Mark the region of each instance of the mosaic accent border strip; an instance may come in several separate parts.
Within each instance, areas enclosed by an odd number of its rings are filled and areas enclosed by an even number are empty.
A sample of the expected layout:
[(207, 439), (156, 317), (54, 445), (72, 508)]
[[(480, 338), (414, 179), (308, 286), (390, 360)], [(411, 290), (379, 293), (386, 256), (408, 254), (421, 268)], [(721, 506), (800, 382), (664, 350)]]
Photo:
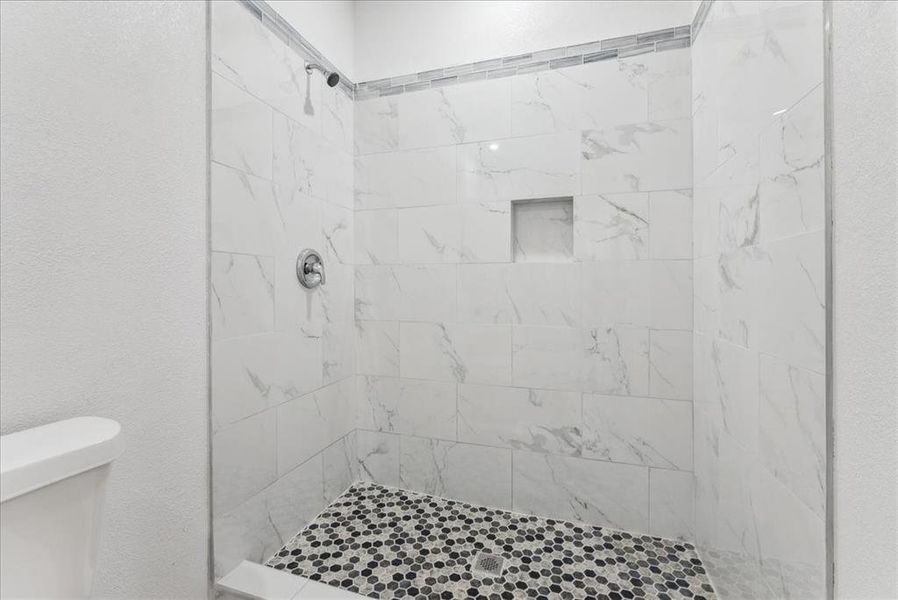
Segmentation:
[(689, 47), (695, 38), (696, 24), (700, 26), (710, 7), (710, 0), (704, 0), (692, 25), (685, 25), (546, 50), (492, 59), (376, 80), (354, 83), (272, 8), (265, 0), (235, 0), (245, 7), (271, 32), (308, 62), (314, 62), (341, 75), (338, 87), (351, 98), (358, 99), (386, 96), (468, 82), (557, 69), (605, 60), (630, 57), (642, 54)]
[(694, 18), (691, 28), (692, 30), (691, 38), (693, 43), (694, 43), (710, 11), (714, 0), (702, 0)]
[(340, 81), (337, 87), (347, 94), (350, 98), (354, 97), (355, 84), (338, 69), (306, 39), (274, 10), (265, 0), (236, 0), (250, 11), (266, 28), (308, 62), (317, 63), (327, 70), (338, 73), (340, 77)]
[(692, 25), (685, 25), (658, 30), (535, 52), (509, 56), (394, 77), (357, 83), (355, 91), (356, 99), (395, 95), (419, 90), (437, 88), (466, 82), (498, 78), (575, 66), (605, 60), (630, 57), (641, 54), (690, 47), (692, 38)]

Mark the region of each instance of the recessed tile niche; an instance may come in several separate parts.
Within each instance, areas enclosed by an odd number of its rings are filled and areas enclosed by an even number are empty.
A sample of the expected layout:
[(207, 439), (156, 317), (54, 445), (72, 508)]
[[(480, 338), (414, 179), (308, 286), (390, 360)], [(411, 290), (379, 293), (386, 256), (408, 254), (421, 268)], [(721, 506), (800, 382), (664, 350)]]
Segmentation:
[(512, 202), (512, 235), (514, 262), (569, 262), (573, 260), (573, 202), (571, 197), (532, 199)]

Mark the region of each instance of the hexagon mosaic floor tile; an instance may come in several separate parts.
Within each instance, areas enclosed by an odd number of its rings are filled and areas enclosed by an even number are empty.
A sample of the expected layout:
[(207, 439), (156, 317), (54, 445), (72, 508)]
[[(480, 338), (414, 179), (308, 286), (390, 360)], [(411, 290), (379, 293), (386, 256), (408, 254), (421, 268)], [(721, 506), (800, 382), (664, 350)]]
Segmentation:
[[(351, 487), (268, 561), (266, 565), (377, 599), (414, 598), (432, 600), (473, 599), (495, 600), (628, 599), (634, 598), (711, 600), (716, 598), (699, 557), (691, 545), (682, 542), (509, 512), (362, 482)], [(502, 568), (499, 576), (473, 567)]]

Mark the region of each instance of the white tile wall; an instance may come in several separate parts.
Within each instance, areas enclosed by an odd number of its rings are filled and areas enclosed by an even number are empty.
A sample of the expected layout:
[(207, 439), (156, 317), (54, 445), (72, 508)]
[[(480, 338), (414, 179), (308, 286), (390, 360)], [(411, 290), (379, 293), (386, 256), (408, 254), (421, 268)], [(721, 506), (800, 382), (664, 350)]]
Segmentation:
[[(360, 461), (371, 466), (367, 478), (477, 502), (649, 532), (649, 467), (692, 477), (692, 202), (690, 69), (688, 51), (675, 51), (356, 102), (356, 307), (359, 372), (357, 404)], [(692, 509), (677, 510), (688, 479), (658, 476), (657, 531), (688, 539), (692, 534)], [(394, 333), (398, 325), (398, 379)], [(545, 204), (513, 201), (563, 199)]]
[[(692, 50), (694, 143), (693, 262), (693, 341), (695, 538), (720, 597), (825, 597), (825, 473), (824, 364), (825, 348), (823, 140), (823, 3), (815, 1), (790, 3), (715, 2)], [(671, 502), (653, 508), (652, 527), (659, 533), (681, 531)], [(674, 481), (672, 471), (651, 472), (653, 502), (661, 497), (654, 487), (664, 487), (671, 499), (689, 484)], [(652, 331), (652, 348), (659, 359), (687, 342)], [(652, 395), (673, 392), (660, 371), (673, 372), (672, 365), (658, 368)]]
[(569, 196), (579, 193), (579, 146), (577, 133), (562, 133), (549, 135), (504, 139), (458, 146), (458, 198), (461, 202), (530, 199)]
[(513, 468), (514, 478), (514, 510), (545, 515), (553, 518), (566, 519), (633, 531), (648, 531), (649, 501), (648, 471), (647, 467), (528, 452), (515, 452)]
[(406, 488), (469, 502), (500, 508), (511, 508), (512, 463), (510, 450), (498, 448), (408, 436), (402, 436), (400, 443), (400, 486)]
[[(355, 444), (355, 371), (353, 184), (353, 107), (345, 95), (322, 89), (320, 76), (306, 77), (303, 60), (269, 32), (238, 2), (221, 2), (212, 6), (211, 174), (212, 249), (211, 268), (213, 471), (213, 519), (216, 575), (222, 575), (242, 560), (264, 561), (356, 478), (357, 456)], [(319, 250), (325, 259), (328, 284), (313, 292), (300, 287), (295, 274), (296, 255), (306, 246)], [(366, 369), (385, 369), (385, 359), (364, 354)], [(388, 329), (379, 327), (371, 343), (383, 345)]]

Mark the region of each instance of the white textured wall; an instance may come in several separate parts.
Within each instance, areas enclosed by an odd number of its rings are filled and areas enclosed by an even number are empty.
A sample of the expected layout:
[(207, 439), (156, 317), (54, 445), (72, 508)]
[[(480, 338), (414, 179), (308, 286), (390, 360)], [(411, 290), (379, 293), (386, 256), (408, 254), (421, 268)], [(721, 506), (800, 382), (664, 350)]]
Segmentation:
[(509, 55), (580, 43), (691, 23), (694, 12), (690, 0), (625, 2), (615, 1), (485, 1), (475, 2), (453, 1), (363, 1), (356, 4), (354, 80), (361, 81), (398, 75)]
[(896, 34), (898, 30), (898, 4), (891, 2), (833, 2), (833, 74), (834, 118), (833, 143), (834, 177), (834, 294), (835, 548), (836, 598), (898, 598), (898, 533), (896, 529), (898, 460), (896, 407), (898, 359), (896, 281), (898, 226), (895, 209), (898, 196), (896, 105)]
[(96, 597), (205, 597), (207, 584), (207, 472), (205, 34), (205, 6), (201, 3), (130, 2), (126, 3), (6, 2), (2, 3), (2, 75), (0, 245), (2, 272), (0, 323), (0, 414), (4, 433), (78, 415), (102, 415), (122, 422), (127, 450), (113, 466), (95, 586)]
[(350, 0), (270, 0), (269, 4), (316, 48), (351, 80), (355, 81), (355, 18), (357, 2)]

